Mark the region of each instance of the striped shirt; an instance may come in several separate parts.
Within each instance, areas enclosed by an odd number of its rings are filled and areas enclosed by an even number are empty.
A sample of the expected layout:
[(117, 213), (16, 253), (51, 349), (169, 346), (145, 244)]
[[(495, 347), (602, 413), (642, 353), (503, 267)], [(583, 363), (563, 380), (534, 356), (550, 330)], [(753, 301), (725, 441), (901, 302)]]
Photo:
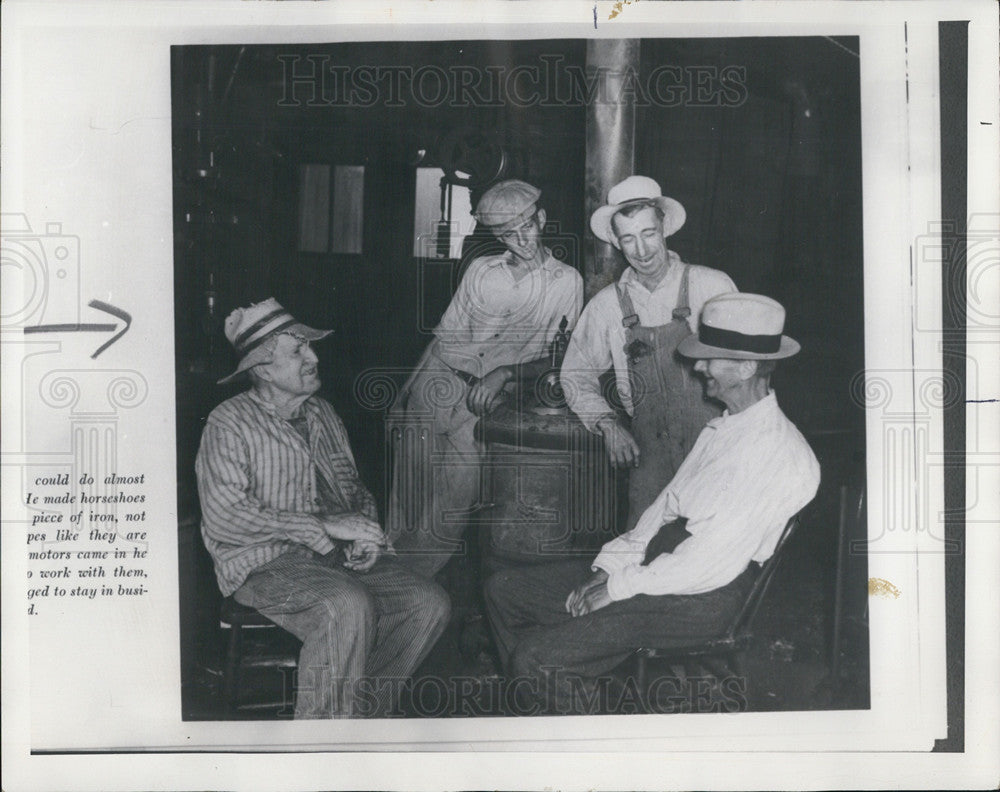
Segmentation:
[(308, 440), (251, 390), (223, 402), (209, 415), (196, 461), (204, 542), (214, 562), (219, 588), (225, 596), (236, 590), (253, 570), (292, 549), (304, 546), (324, 555), (337, 545), (327, 534), (320, 519), (324, 515), (357, 512), (377, 521), (377, 510), (373, 497), (360, 481), (343, 424), (327, 401), (314, 396), (301, 405), (308, 429)]
[[(609, 573), (607, 589), (612, 600), (626, 599), (636, 595), (695, 594), (716, 590), (734, 580), (752, 560), (761, 563), (771, 556), (786, 522), (814, 498), (820, 479), (820, 467), (808, 443), (779, 407), (773, 392), (739, 414), (726, 413), (708, 423), (671, 481), (640, 518), (634, 529), (606, 544), (592, 565)], [(686, 529), (691, 534), (670, 553), (661, 554), (647, 566), (642, 565), (646, 546), (662, 525), (680, 517), (687, 518)]]

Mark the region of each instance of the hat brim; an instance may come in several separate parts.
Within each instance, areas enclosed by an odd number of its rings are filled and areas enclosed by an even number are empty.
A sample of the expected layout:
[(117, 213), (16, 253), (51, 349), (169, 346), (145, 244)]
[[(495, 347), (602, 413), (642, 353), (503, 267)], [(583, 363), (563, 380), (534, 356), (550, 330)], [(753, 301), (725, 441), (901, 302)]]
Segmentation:
[(538, 210), (537, 204), (534, 202), (518, 214), (496, 225), (492, 225), (478, 215), (476, 216), (477, 222), (485, 229), (496, 235), (499, 235), (507, 231), (520, 226), (533, 216)]
[(724, 359), (747, 360), (774, 360), (786, 358), (793, 356), (799, 352), (801, 347), (798, 342), (788, 336), (782, 335), (779, 350), (772, 353), (757, 353), (706, 345), (699, 340), (697, 335), (689, 335), (683, 339), (677, 347), (677, 351), (686, 357), (694, 359)]
[[(253, 367), (270, 361), (270, 357), (262, 345), (252, 350), (241, 359), (235, 371), (223, 378), (218, 380), (217, 385), (226, 384), (234, 380), (244, 372)], [(317, 341), (331, 334), (333, 330), (319, 330), (299, 323), (295, 323), (271, 335), (288, 334), (298, 336), (310, 341)]]
[(617, 204), (602, 206), (593, 213), (590, 221), (591, 229), (598, 238), (618, 248), (619, 246), (612, 222), (614, 215), (629, 204), (642, 200), (655, 202), (664, 212), (663, 233), (665, 238), (673, 235), (683, 226), (686, 220), (686, 212), (683, 206), (677, 200), (664, 196), (647, 199), (638, 199)]

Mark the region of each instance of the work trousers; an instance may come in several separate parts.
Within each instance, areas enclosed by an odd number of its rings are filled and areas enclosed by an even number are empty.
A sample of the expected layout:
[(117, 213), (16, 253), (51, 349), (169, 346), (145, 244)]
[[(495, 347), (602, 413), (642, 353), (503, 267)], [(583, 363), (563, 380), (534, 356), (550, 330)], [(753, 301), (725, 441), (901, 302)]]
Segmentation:
[(410, 676), (440, 636), (447, 624), (450, 608), (448, 596), (437, 584), (407, 570), (396, 558), (382, 556), (368, 572), (349, 571), (341, 565), (342, 556), (336, 550), (324, 556), (302, 547), (284, 554), (255, 570), (234, 594), (235, 600), (258, 611), (303, 641), (299, 659), (295, 718), (336, 718), (386, 715), (395, 704), (401, 681)]
[[(466, 406), (468, 386), (434, 355), (426, 355), (408, 390), (401, 397), (399, 406), (405, 417), (394, 419), (394, 471), (387, 518), (387, 532), (402, 560), (415, 572), (430, 577), (443, 568), (453, 554), (463, 548), (462, 537), (468, 523), (468, 516), (479, 500), (484, 447), (475, 437), (477, 418)], [(410, 441), (402, 440), (405, 433)]]
[(578, 714), (588, 712), (580, 696), (592, 697), (598, 677), (617, 667), (640, 647), (664, 647), (718, 636), (727, 628), (749, 593), (757, 569), (752, 565), (730, 584), (707, 593), (694, 595), (637, 596), (612, 603), (588, 615), (573, 617), (564, 608), (569, 592), (592, 577), (590, 561), (576, 560), (512, 569), (495, 574), (486, 583), (487, 610), (504, 666), (511, 681), (542, 680), (536, 685), (521, 685), (522, 690), (537, 690), (541, 711), (556, 714)]

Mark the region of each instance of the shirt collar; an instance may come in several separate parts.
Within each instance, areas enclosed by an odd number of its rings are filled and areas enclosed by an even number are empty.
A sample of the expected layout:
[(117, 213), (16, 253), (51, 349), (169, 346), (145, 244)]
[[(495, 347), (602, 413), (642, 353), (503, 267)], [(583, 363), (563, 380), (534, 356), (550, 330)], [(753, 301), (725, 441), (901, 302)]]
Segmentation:
[(554, 271), (558, 269), (561, 263), (553, 256), (552, 252), (549, 248), (545, 248), (546, 254), (546, 258), (541, 267), (550, 271)]
[[(622, 274), (619, 279), (619, 284), (623, 286), (634, 286), (650, 293), (652, 293), (641, 283), (635, 270), (630, 266), (626, 266)], [(667, 253), (669, 263), (667, 272), (654, 289), (656, 291), (664, 287), (672, 273), (683, 263), (678, 254), (668, 248)]]
[[(554, 258), (550, 249), (545, 247), (546, 257), (540, 267), (551, 272), (557, 269), (559, 262)], [(495, 267), (501, 265), (509, 266), (511, 258), (514, 254), (510, 251), (506, 251), (496, 256), (493, 261), (489, 262), (489, 266)]]
[[(270, 415), (276, 418), (284, 421), (285, 419), (277, 413), (276, 407), (271, 403), (260, 396), (255, 389), (252, 388), (247, 391), (249, 398), (263, 410)], [(311, 411), (312, 395), (302, 405), (300, 416), (308, 416)]]
[(769, 390), (768, 394), (762, 399), (741, 412), (733, 414), (727, 409), (720, 416), (709, 421), (706, 426), (716, 429), (736, 429), (765, 420), (779, 409), (774, 390)]

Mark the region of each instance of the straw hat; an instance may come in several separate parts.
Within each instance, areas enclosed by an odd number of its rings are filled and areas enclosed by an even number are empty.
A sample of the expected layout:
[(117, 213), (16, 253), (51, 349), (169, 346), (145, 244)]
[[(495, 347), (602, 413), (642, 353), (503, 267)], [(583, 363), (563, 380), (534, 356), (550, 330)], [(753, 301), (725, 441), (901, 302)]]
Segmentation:
[(664, 237), (669, 237), (678, 231), (683, 225), (686, 219), (685, 208), (676, 200), (662, 195), (660, 185), (650, 177), (633, 175), (612, 187), (608, 193), (607, 204), (597, 209), (591, 216), (590, 223), (593, 233), (600, 239), (619, 247), (612, 223), (613, 216), (631, 204), (640, 203), (654, 203), (662, 209), (664, 214), (663, 227)]
[(759, 360), (787, 358), (798, 353), (801, 345), (784, 334), (785, 309), (776, 301), (766, 296), (736, 292), (719, 295), (706, 302), (702, 309), (698, 334), (685, 337), (678, 346), (678, 351), (685, 357), (703, 359), (717, 358)]
[(332, 330), (318, 330), (297, 322), (273, 297), (259, 303), (253, 304), (246, 308), (239, 308), (230, 313), (225, 321), (224, 328), (225, 335), (241, 358), (236, 370), (231, 374), (219, 380), (218, 384), (228, 383), (241, 373), (257, 365), (270, 362), (272, 356), (262, 347), (266, 341), (276, 335), (283, 333), (294, 335), (312, 341), (321, 339), (330, 334)]

